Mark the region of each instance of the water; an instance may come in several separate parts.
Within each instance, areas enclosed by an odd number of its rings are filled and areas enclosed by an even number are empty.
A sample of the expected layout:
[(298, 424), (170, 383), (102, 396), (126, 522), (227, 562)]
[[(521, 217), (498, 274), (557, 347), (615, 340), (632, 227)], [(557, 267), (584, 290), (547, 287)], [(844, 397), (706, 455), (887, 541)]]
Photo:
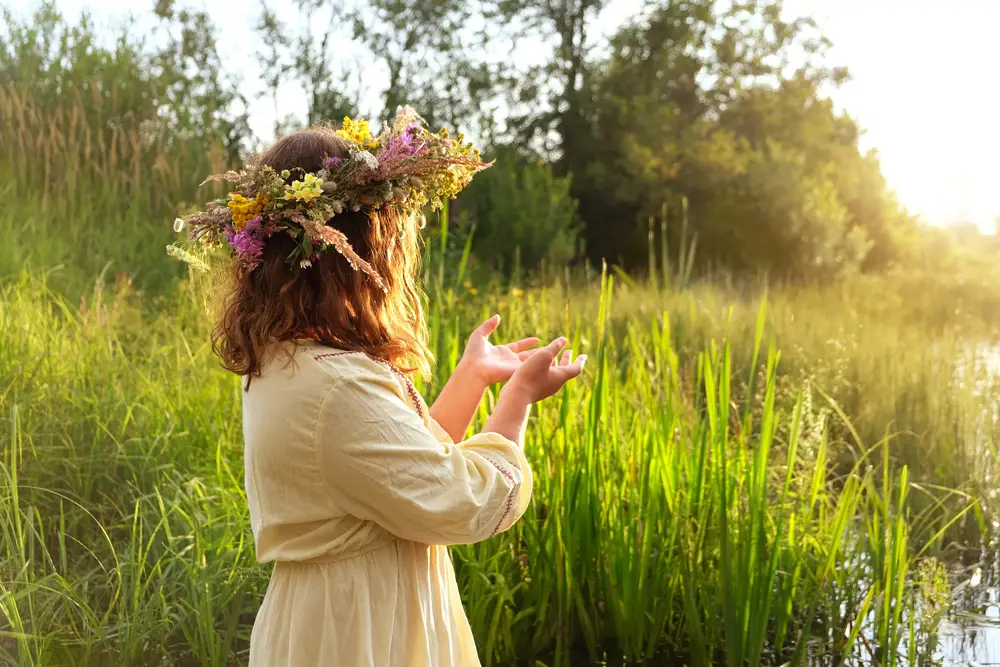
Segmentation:
[[(992, 522), (993, 536), (983, 549), (979, 565), (957, 579), (952, 596), (952, 612), (938, 629), (939, 647), (934, 657), (943, 667), (1000, 666), (1000, 562), (998, 538), (999, 523), (995, 517)], [(995, 342), (976, 347), (972, 354), (971, 375), (977, 378), (975, 384), (976, 394), (983, 400), (982, 425), (984, 431), (990, 432), (1000, 419), (1000, 405), (995, 402), (995, 382), (1000, 376), (1000, 347)], [(989, 438), (981, 435), (979, 441), (982, 445), (982, 455), (988, 459), (992, 450), (987, 445)], [(993, 481), (987, 472), (985, 481), (988, 488)], [(998, 492), (992, 491), (988, 500), (994, 499)], [(964, 380), (959, 373), (958, 382)]]
[(986, 619), (964, 620), (948, 620), (942, 623), (939, 633), (940, 644), (934, 658), (944, 667), (960, 667), (996, 665), (1000, 667), (1000, 608), (993, 606), (988, 617), (995, 620), (997, 624), (990, 624)]
[(993, 566), (985, 573), (982, 566), (975, 567), (968, 578), (955, 585), (952, 597), (952, 612), (939, 628), (939, 645), (934, 657), (944, 667), (1000, 665), (1000, 588), (996, 584), (998, 563), (994, 557)]
[[(975, 667), (1000, 666), (1000, 518), (994, 517), (992, 521), (992, 535), (983, 546), (978, 565), (964, 570), (953, 569), (951, 611), (938, 630), (938, 646), (932, 657), (932, 663), (944, 667)], [(979, 454), (988, 461), (993, 453), (990, 446), (996, 426), (1000, 419), (1000, 404), (997, 400), (998, 381), (1000, 377), (1000, 344), (988, 343), (972, 349), (966, 363), (960, 366), (956, 381), (961, 384), (970, 382), (974, 393), (981, 401), (983, 406), (975, 433), (969, 438), (979, 444)], [(987, 489), (995, 484), (991, 472), (992, 465), (983, 466), (983, 483)], [(988, 501), (994, 501), (999, 493), (995, 490), (988, 494)]]

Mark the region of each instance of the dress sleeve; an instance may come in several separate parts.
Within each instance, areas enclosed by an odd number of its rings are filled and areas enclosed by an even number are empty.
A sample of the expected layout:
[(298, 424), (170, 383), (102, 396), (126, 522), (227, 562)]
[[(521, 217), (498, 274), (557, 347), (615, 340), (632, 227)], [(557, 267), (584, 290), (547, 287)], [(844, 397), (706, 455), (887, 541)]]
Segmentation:
[(507, 529), (523, 514), (531, 497), (532, 473), (520, 447), (496, 433), (480, 433), (463, 442), (453, 443), (441, 428), (428, 427), (404, 399), (399, 381), (391, 372), (365, 359), (356, 373), (338, 377), (324, 399), (317, 426), (316, 441), (317, 461), (324, 481), (334, 502), (346, 512), (361, 519), (373, 521), (400, 538), (424, 544), (460, 544), (481, 541)]

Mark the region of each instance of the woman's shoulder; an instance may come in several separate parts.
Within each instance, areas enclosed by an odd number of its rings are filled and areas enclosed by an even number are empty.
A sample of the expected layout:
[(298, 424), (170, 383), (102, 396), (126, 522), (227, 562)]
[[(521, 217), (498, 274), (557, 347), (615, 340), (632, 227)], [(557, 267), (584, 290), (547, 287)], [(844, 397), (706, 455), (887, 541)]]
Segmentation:
[(298, 363), (311, 365), (315, 369), (323, 371), (335, 380), (354, 380), (367, 378), (396, 381), (405, 380), (405, 375), (389, 362), (360, 351), (344, 350), (312, 342), (300, 343), (296, 353)]
[(364, 353), (333, 348), (316, 342), (299, 340), (276, 343), (268, 349), (260, 376), (262, 380), (270, 380), (278, 382), (295, 382), (311, 376), (315, 379), (328, 381), (366, 375), (385, 377), (394, 375), (390, 364), (373, 359)]
[(377, 357), (358, 351), (339, 349), (311, 341), (289, 341), (274, 349), (259, 379), (254, 380), (250, 388), (252, 394), (255, 386), (259, 388), (256, 394), (311, 394), (332, 395), (347, 392), (359, 394), (374, 399), (380, 396), (395, 396), (419, 405), (420, 399), (412, 383), (403, 373), (390, 363)]
[(342, 350), (319, 345), (315, 345), (304, 351), (318, 367), (324, 370), (335, 382), (336, 388), (332, 391), (353, 391), (372, 399), (382, 396), (395, 395), (394, 400), (400, 399), (409, 404), (422, 416), (425, 408), (423, 401), (407, 376), (390, 362), (363, 352)]
[(361, 390), (385, 392), (399, 394), (405, 392), (400, 387), (402, 381), (387, 363), (375, 359), (361, 352), (337, 349), (309, 341), (288, 341), (277, 345), (269, 351), (269, 356), (260, 375), (251, 381), (247, 390), (247, 396), (258, 402), (283, 404), (287, 400), (299, 401), (302, 396), (323, 396)]

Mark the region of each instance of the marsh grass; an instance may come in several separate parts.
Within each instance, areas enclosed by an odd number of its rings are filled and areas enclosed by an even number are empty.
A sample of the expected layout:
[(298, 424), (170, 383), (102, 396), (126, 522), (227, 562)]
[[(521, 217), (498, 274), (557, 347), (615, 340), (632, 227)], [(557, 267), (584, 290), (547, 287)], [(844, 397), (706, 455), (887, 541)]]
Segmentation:
[[(990, 406), (997, 397), (988, 296), (961, 296), (904, 274), (832, 285), (775, 289), (692, 279), (688, 252), (653, 285), (623, 272), (576, 271), (527, 284), (496, 281), (468, 286), (471, 239), (455, 248), (446, 216), (434, 223), (426, 265), (431, 346), (439, 360), (436, 375), (419, 383), (431, 399), (458, 361), (468, 330), (493, 312), (501, 312), (503, 337), (565, 334), (591, 358), (586, 377), (536, 409), (526, 450), (536, 475), (534, 503), (515, 529), (486, 543), (452, 549), (466, 606), (486, 665), (665, 664), (900, 664), (932, 653), (936, 617), (915, 572), (935, 571), (936, 559), (976, 546), (988, 507), (976, 500), (995, 483), (997, 424)], [(1, 89), (0, 102), (0, 241), (0, 662), (41, 667), (135, 665), (219, 666), (245, 663), (249, 632), (267, 581), (268, 567), (255, 564), (243, 488), (239, 381), (219, 370), (207, 341), (212, 299), (205, 279), (171, 266), (162, 253), (175, 210), (202, 197), (196, 183), (222, 159), (204, 144), (162, 140), (148, 125), (132, 124), (115, 99), (70, 98), (58, 109), (23, 92)], [(481, 407), (476, 423), (485, 421), (493, 395)]]
[[(863, 450), (846, 472), (831, 455), (843, 445), (830, 439), (834, 417), (807, 428), (817, 409), (801, 390), (782, 400), (781, 354), (768, 341), (767, 307), (753, 321), (748, 362), (734, 367), (734, 340), (721, 336), (699, 352), (678, 349), (678, 329), (692, 324), (681, 315), (615, 315), (614, 281), (606, 276), (596, 286), (597, 317), (571, 305), (556, 314), (542, 306), (554, 296), (537, 289), (515, 298), (495, 292), (507, 333), (570, 331), (574, 346), (593, 355), (588, 377), (539, 407), (529, 429), (528, 453), (536, 472), (535, 500), (522, 522), (499, 539), (453, 550), (465, 601), (486, 664), (500, 665), (537, 659), (556, 666), (609, 660), (639, 663), (670, 658), (698, 665), (801, 664), (807, 656), (833, 663), (856, 654), (859, 635), (889, 665), (926, 631), (913, 611), (921, 604), (907, 576), (915, 561), (940, 549), (944, 531), (975, 504), (972, 495), (922, 488), (932, 503), (912, 503), (908, 468), (895, 466), (891, 435)], [(238, 382), (217, 369), (207, 344), (204, 298), (196, 282), (180, 283), (174, 295), (153, 306), (138, 299), (127, 281), (93, 290), (81, 309), (27, 273), (0, 291), (0, 356), (5, 443), (0, 475), (0, 639), (1, 655), (18, 665), (123, 664), (228, 665), (245, 661), (249, 628), (265, 587), (267, 568), (254, 563), (242, 484)], [(458, 358), (464, 333), (482, 316), (480, 302), (457, 301), (439, 312), (433, 345), (445, 369)]]
[(0, 86), (0, 192), (6, 212), (0, 221), (0, 276), (15, 277), (24, 265), (41, 272), (59, 264), (64, 269), (53, 276), (53, 284), (64, 292), (80, 293), (80, 286), (90, 284), (97, 275), (109, 268), (112, 274), (127, 271), (147, 289), (162, 290), (182, 272), (162, 261), (163, 246), (172, 241), (171, 222), (180, 209), (199, 203), (213, 194), (208, 188), (197, 189), (203, 176), (225, 169), (225, 155), (218, 145), (199, 137), (166, 136), (149, 117), (154, 112), (137, 113), (137, 101), (130, 98), (125, 88), (93, 86), (52, 99), (40, 98), (25, 89)]

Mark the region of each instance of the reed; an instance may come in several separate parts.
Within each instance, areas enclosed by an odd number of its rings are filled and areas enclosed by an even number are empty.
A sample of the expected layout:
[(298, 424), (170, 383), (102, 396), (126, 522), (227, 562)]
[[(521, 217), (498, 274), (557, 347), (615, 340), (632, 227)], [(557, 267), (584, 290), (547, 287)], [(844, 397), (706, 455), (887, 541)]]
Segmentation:
[(181, 273), (163, 260), (163, 247), (173, 240), (171, 222), (180, 210), (211, 196), (209, 189), (198, 190), (200, 179), (227, 167), (221, 146), (207, 138), (166, 136), (149, 114), (137, 111), (135, 100), (120, 100), (115, 90), (101, 96), (95, 87), (90, 96), (79, 90), (53, 101), (24, 90), (0, 86), (0, 195), (4, 200), (5, 215), (0, 216), (0, 276), (11, 278), (25, 265), (39, 271), (62, 266), (52, 281), (61, 291), (77, 293), (103, 271), (128, 272), (145, 288), (162, 291)]
[[(976, 500), (996, 484), (996, 353), (982, 342), (997, 339), (992, 291), (962, 291), (939, 279), (901, 274), (848, 280), (835, 286), (773, 288), (691, 277), (694, 240), (681, 207), (681, 246), (671, 252), (662, 225), (660, 255), (677, 263), (650, 266), (657, 285), (624, 273), (580, 270), (542, 281), (468, 284), (471, 240), (452, 248), (447, 215), (435, 222), (425, 261), (431, 343), (438, 360), (437, 374), (419, 384), (430, 399), (457, 364), (468, 330), (493, 312), (501, 312), (503, 337), (566, 335), (592, 358), (585, 378), (538, 408), (529, 428), (527, 451), (536, 473), (535, 502), (515, 529), (484, 544), (453, 548), (464, 601), (486, 665), (684, 664), (893, 664), (933, 653), (942, 559), (980, 540), (987, 505)], [(0, 382), (0, 663), (31, 666), (228, 665), (245, 663), (250, 628), (266, 584), (268, 567), (255, 564), (242, 481), (239, 383), (219, 369), (209, 347), (206, 281), (171, 265), (163, 253), (175, 211), (204, 197), (197, 181), (223, 164), (212, 142), (158, 134), (140, 100), (81, 84), (56, 99), (5, 87), (0, 93)], [(495, 395), (482, 404), (476, 423), (484, 422)]]
[[(694, 665), (803, 664), (806, 658), (829, 665), (872, 649), (886, 665), (932, 630), (919, 623), (920, 601), (908, 573), (939, 547), (946, 524), (970, 510), (972, 497), (931, 493), (948, 512), (918, 514), (906, 471), (895, 474), (887, 439), (864, 451), (848, 472), (839, 472), (829, 422), (818, 431), (811, 425), (816, 408), (801, 388), (788, 403), (781, 397), (781, 354), (768, 342), (768, 308), (757, 312), (748, 363), (735, 367), (734, 341), (721, 336), (697, 353), (677, 347), (685, 317), (665, 311), (647, 318), (633, 313), (622, 323), (615, 309), (615, 280), (604, 275), (587, 307), (549, 311), (547, 290), (532, 290), (517, 298), (495, 291), (482, 302), (456, 301), (439, 318), (433, 343), (446, 372), (485, 303), (500, 303), (506, 333), (570, 331), (574, 347), (589, 349), (593, 362), (586, 378), (537, 408), (526, 445), (537, 476), (534, 502), (522, 522), (498, 539), (453, 550), (464, 599), (487, 665), (637, 663), (672, 659)], [(137, 298), (128, 282), (93, 289), (84, 308), (73, 305), (29, 273), (0, 289), (0, 363), (5, 441), (0, 469), (0, 658), (21, 665), (228, 665), (245, 661), (248, 635), (268, 571), (254, 562), (241, 479), (238, 382), (217, 369), (208, 347), (202, 293), (195, 282), (179, 284), (175, 295), (154, 309)]]

